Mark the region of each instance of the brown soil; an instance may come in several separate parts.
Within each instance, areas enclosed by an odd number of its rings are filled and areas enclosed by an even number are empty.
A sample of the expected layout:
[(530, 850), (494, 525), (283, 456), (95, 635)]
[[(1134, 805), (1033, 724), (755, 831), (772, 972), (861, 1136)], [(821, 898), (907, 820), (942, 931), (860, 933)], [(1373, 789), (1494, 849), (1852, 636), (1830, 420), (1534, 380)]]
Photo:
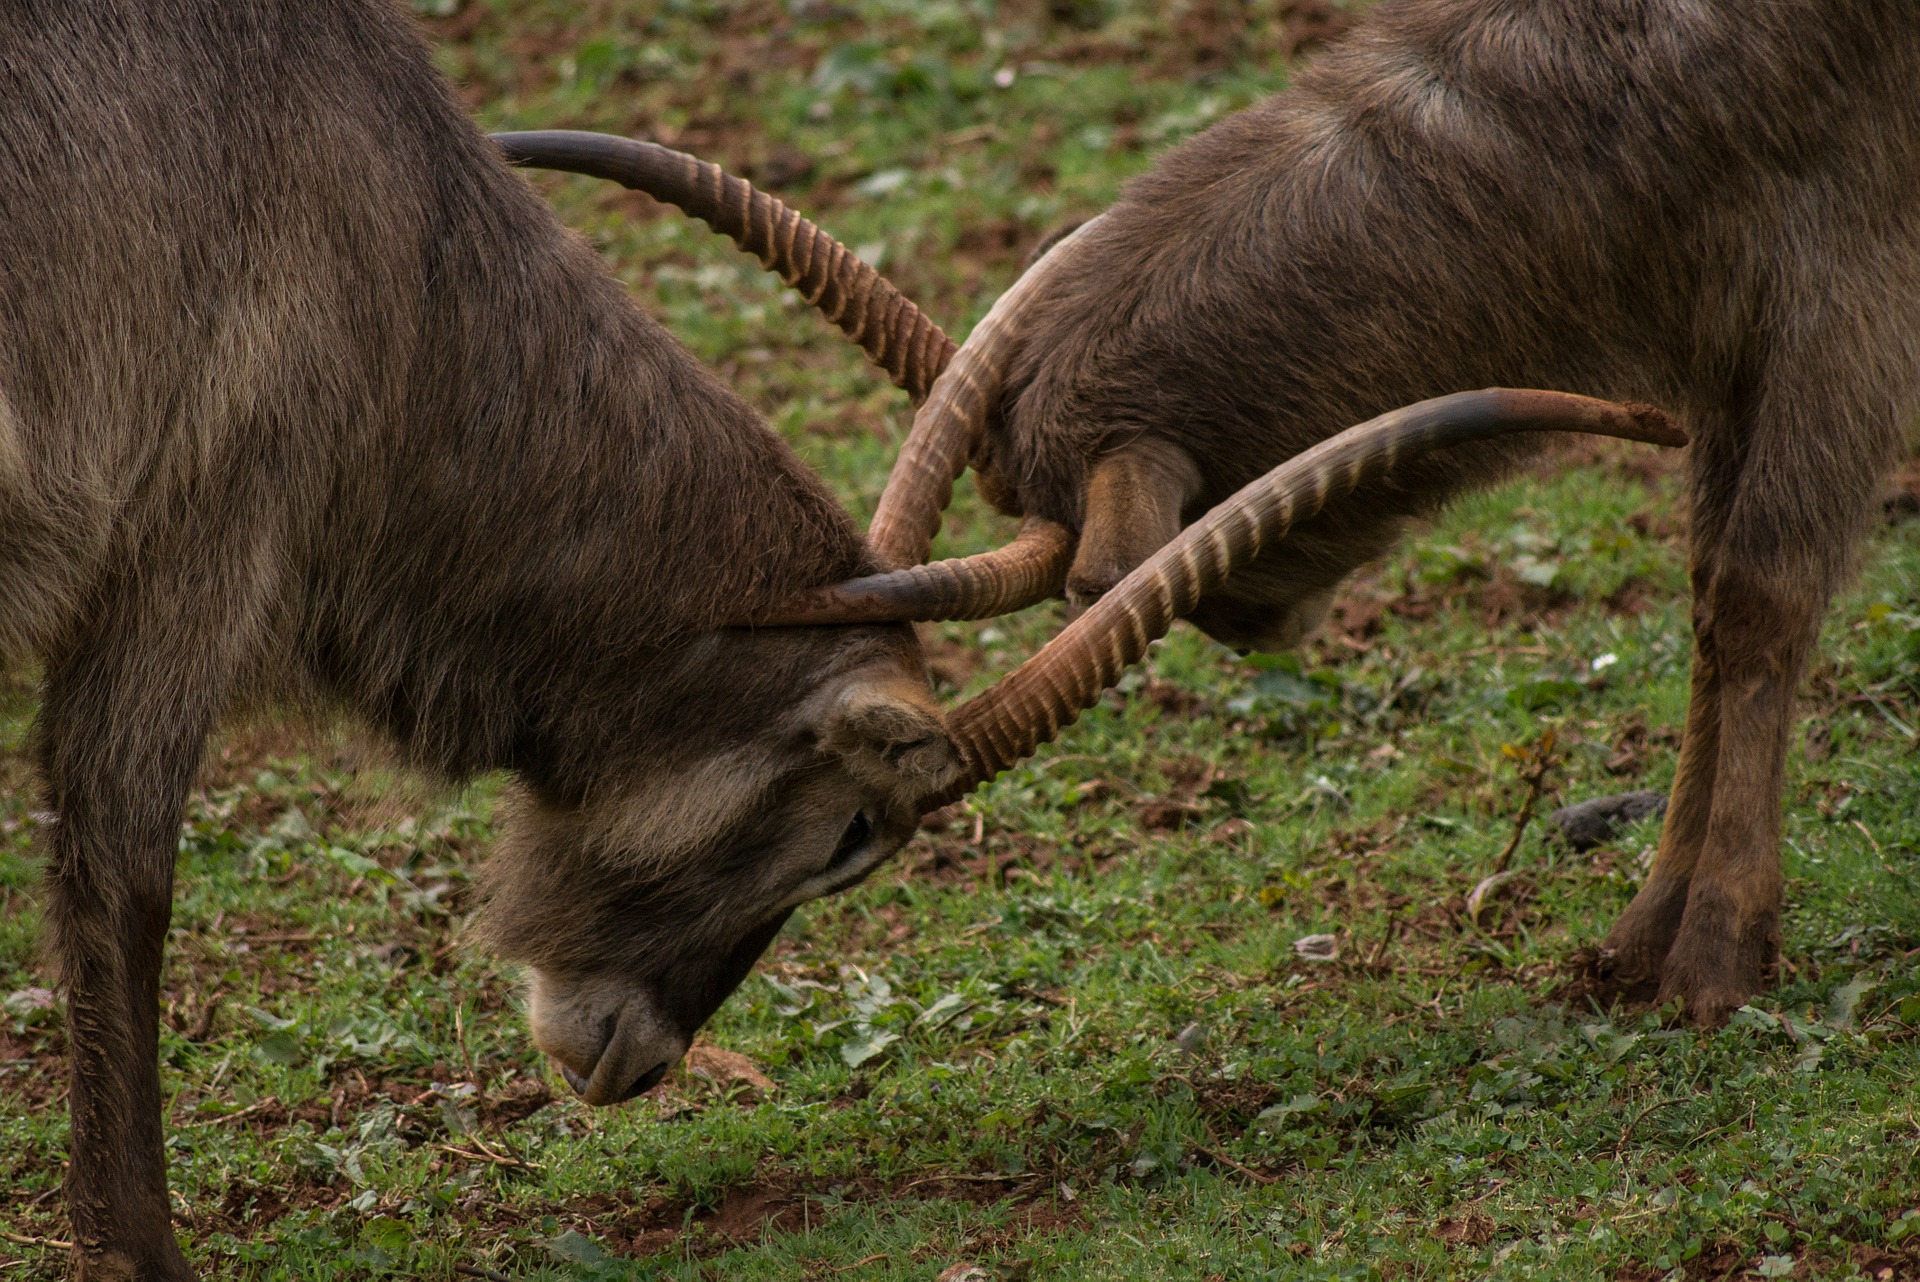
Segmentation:
[(1495, 1234), (1495, 1225), (1491, 1218), (1479, 1210), (1469, 1208), (1437, 1221), (1432, 1228), (1433, 1236), (1453, 1247), (1479, 1248), (1491, 1242)]

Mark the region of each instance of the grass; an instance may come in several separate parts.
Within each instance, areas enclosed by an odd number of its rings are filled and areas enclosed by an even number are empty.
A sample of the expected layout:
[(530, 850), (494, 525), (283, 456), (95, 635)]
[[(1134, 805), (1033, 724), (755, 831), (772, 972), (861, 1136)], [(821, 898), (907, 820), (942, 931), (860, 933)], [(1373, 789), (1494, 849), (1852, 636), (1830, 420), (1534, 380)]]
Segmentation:
[[(1920, 524), (1889, 519), (1829, 623), (1789, 772), (1785, 964), (1780, 987), (1711, 1036), (1580, 999), (1576, 963), (1630, 896), (1658, 833), (1652, 820), (1583, 855), (1523, 831), (1506, 881), (1467, 905), (1511, 841), (1532, 773), (1550, 753), (1542, 806), (1671, 781), (1688, 654), (1675, 462), (1625, 447), (1571, 450), (1509, 485), (1465, 501), (1350, 589), (1329, 632), (1296, 657), (1244, 663), (1183, 628), (1056, 745), (986, 789), (859, 891), (804, 910), (710, 1027), (691, 1065), (649, 1098), (609, 1112), (571, 1102), (529, 1046), (511, 973), (462, 942), (472, 871), (490, 843), (497, 779), (452, 794), (388, 774), (349, 734), (289, 725), (240, 726), (217, 743), (183, 835), (161, 1037), (178, 1227), (207, 1275), (240, 1278), (1599, 1278), (1920, 1277), (1920, 1038), (1920, 771)], [(980, 313), (1054, 221), (1097, 209), (1164, 144), (1284, 83), (1283, 30), (1224, 4), (814, 2), (629, 6), (496, 1), (438, 19), (440, 59), (488, 127), (578, 126), (657, 135), (759, 176), (869, 255), (956, 331)], [(591, 181), (542, 177), (539, 185), (673, 331), (759, 405), (864, 516), (905, 420), (902, 404), (831, 331), (708, 233)], [(28, 683), (17, 683), (0, 709), (0, 1279), (61, 1276), (64, 1035), (38, 956)], [(1057, 615), (940, 629), (935, 666), (950, 689), (974, 689), (1028, 653), (1059, 619)], [(969, 551), (1008, 532), (963, 493), (943, 546)]]

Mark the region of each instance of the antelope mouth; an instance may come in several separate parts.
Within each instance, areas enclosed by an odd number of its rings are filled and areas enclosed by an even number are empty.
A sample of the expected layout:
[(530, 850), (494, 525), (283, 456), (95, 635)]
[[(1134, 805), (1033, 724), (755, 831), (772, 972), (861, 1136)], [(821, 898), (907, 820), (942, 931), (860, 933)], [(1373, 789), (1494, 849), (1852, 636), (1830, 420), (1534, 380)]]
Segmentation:
[(544, 1000), (537, 974), (533, 1006), (535, 1038), (556, 1072), (582, 1101), (595, 1107), (621, 1104), (657, 1086), (686, 1052), (691, 1039), (664, 1017), (646, 994), (635, 994), (615, 1009), (602, 1014), (594, 1010), (594, 994), (576, 995), (573, 1002)]
[(619, 1094), (596, 1096), (593, 1075), (582, 1075), (563, 1063), (556, 1063), (561, 1075), (571, 1089), (587, 1103), (599, 1105), (609, 1105), (623, 1103), (649, 1091), (663, 1080), (670, 1068), (669, 1062), (661, 1061), (631, 1082)]

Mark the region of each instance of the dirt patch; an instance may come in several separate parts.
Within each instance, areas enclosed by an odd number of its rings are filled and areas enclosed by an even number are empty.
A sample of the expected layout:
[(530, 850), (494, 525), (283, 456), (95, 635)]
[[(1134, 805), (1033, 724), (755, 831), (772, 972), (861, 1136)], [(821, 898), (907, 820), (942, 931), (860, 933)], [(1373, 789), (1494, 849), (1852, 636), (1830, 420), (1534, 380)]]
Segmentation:
[(1617, 1267), (1613, 1275), (1613, 1282), (1659, 1282), (1667, 1276), (1667, 1270), (1656, 1269), (1651, 1266), (1630, 1262)]
[(1433, 1236), (1452, 1248), (1477, 1248), (1489, 1244), (1495, 1236), (1495, 1224), (1489, 1216), (1477, 1209), (1467, 1209), (1439, 1220), (1433, 1226)]
[(1856, 1245), (1850, 1255), (1851, 1261), (1863, 1276), (1882, 1282), (1913, 1282), (1920, 1277), (1920, 1249), (1909, 1248), (1903, 1249), (1863, 1245)]
[(596, 1236), (609, 1251), (633, 1257), (653, 1256), (671, 1247), (694, 1256), (710, 1255), (761, 1239), (771, 1232), (804, 1232), (812, 1218), (805, 1203), (807, 1195), (794, 1185), (774, 1181), (751, 1183), (728, 1189), (714, 1206), (700, 1207), (681, 1199), (658, 1197), (636, 1207), (605, 1194), (596, 1194), (569, 1204), (578, 1231)]
[(1751, 1247), (1722, 1241), (1709, 1246), (1684, 1265), (1688, 1280), (1727, 1279), (1742, 1275), (1753, 1258)]
[(1196, 1108), (1214, 1129), (1223, 1134), (1239, 1135), (1269, 1106), (1277, 1102), (1284, 1093), (1271, 1084), (1248, 1076), (1226, 1079), (1205, 1073), (1164, 1076), (1158, 1085), (1158, 1093), (1163, 1096), (1177, 1084), (1184, 1087), (1192, 1097)]
[(294, 1211), (331, 1208), (341, 1201), (346, 1192), (331, 1183), (296, 1176), (284, 1183), (262, 1185), (242, 1177), (231, 1181), (212, 1205), (196, 1207), (191, 1215), (191, 1226), (196, 1232), (221, 1231), (243, 1238)]
[[(1375, 574), (1362, 574), (1344, 588), (1314, 642), (1322, 661), (1336, 663), (1348, 656), (1342, 650), (1367, 650), (1388, 615), (1415, 624), (1428, 622), (1452, 609), (1471, 615), (1483, 630), (1556, 628), (1590, 602), (1557, 588), (1525, 582), (1504, 564), (1495, 564), (1482, 573), (1467, 573), (1451, 581), (1434, 584), (1406, 582), (1397, 589), (1385, 585)], [(1648, 583), (1630, 578), (1600, 602), (1611, 613), (1625, 618), (1642, 614), (1660, 599)]]
[(595, 1236), (609, 1251), (638, 1259), (668, 1251), (701, 1259), (776, 1234), (805, 1233), (830, 1218), (832, 1203), (887, 1203), (908, 1200), (963, 1201), (977, 1206), (1011, 1202), (1008, 1226), (978, 1243), (995, 1249), (1034, 1234), (1057, 1231), (1079, 1222), (1077, 1205), (1061, 1203), (1032, 1176), (1014, 1177), (967, 1172), (908, 1177), (889, 1182), (861, 1179), (819, 1187), (779, 1174), (726, 1189), (716, 1202), (702, 1206), (683, 1199), (660, 1197), (635, 1206), (603, 1193), (580, 1199), (564, 1208), (577, 1231)]
[(1199, 825), (1209, 818), (1218, 819), (1245, 800), (1244, 784), (1205, 759), (1192, 756), (1180, 756), (1169, 760), (1160, 767), (1169, 784), (1165, 794), (1143, 798), (1133, 806), (1140, 826), (1149, 831), (1175, 830)]
[(19, 1102), (27, 1112), (52, 1107), (67, 1094), (69, 1068), (64, 1035), (58, 1029), (42, 1034), (29, 1033), (23, 1037), (13, 1035), (10, 1029), (0, 1025), (0, 1095)]
[(915, 843), (913, 861), (896, 863), (893, 875), (901, 885), (907, 882), (945, 886), (1003, 884), (1031, 873), (1044, 873), (1057, 868), (1080, 874), (1098, 869), (1122, 852), (1103, 843), (1078, 843), (1068, 848), (1018, 832), (988, 832), (984, 822), (976, 824), (977, 816), (960, 813), (944, 831), (931, 831)]

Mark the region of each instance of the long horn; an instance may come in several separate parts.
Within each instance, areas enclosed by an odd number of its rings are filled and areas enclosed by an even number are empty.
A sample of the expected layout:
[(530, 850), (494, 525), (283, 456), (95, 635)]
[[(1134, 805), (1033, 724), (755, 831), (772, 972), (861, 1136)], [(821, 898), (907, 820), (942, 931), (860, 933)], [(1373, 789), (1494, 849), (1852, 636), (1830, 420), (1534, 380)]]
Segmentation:
[(1067, 261), (1069, 248), (1101, 220), (1097, 216), (1057, 243), (1002, 296), (970, 334), (919, 411), (893, 467), (869, 529), (869, 544), (882, 563), (896, 569), (925, 561), (956, 481), (984, 433), (986, 422), (999, 397), (1005, 367), (1019, 336), (1018, 312)]
[(747, 622), (748, 627), (981, 619), (1012, 613), (1061, 594), (1074, 551), (1075, 537), (1066, 527), (1042, 518), (1027, 518), (1014, 541), (987, 553), (908, 567), (809, 591)]
[(1412, 456), (1455, 444), (1522, 431), (1579, 431), (1671, 446), (1685, 445), (1687, 437), (1658, 410), (1645, 405), (1622, 405), (1564, 393), (1491, 389), (1441, 397), (1396, 410), (1349, 429), (1281, 465), (1219, 505), (1138, 567), (1020, 668), (953, 712), (948, 725), (968, 765), (962, 780), (922, 804), (930, 810), (958, 798), (1023, 758), (1071, 723), (1181, 616), (1296, 523)]
[(873, 268), (792, 208), (710, 163), (657, 144), (591, 132), (555, 130), (494, 134), (493, 139), (513, 165), (575, 172), (614, 181), (679, 208), (730, 238), (798, 291), (865, 351), (917, 403), (922, 402), (957, 349), (944, 332)]

